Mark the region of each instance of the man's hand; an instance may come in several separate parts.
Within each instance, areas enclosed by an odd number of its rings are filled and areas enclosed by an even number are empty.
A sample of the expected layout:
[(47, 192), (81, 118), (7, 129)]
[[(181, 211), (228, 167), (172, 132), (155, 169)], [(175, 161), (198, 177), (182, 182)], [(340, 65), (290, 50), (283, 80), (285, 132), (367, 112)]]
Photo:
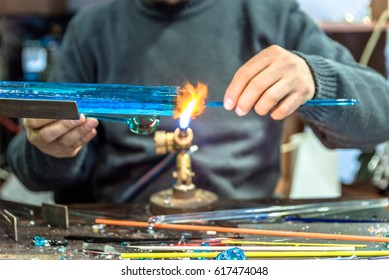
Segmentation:
[(230, 110), (235, 109), (236, 114), (240, 116), (245, 116), (253, 107), (257, 114), (262, 116), (269, 113), (274, 120), (281, 120), (293, 113), (300, 105), (313, 98), (315, 91), (315, 83), (310, 69), (304, 59), (278, 46), (270, 46), (259, 53), (242, 66), (235, 74), (225, 93), (224, 102), (225, 109)]
[(92, 140), (96, 135), (96, 128), (98, 125), (98, 121), (92, 118), (88, 119), (82, 114), (79, 120), (63, 120), (41, 119), (33, 119), (29, 118), (23, 120), (23, 124), (26, 129), (27, 135), (29, 142), (43, 152), (51, 156), (59, 158), (70, 158), (76, 156), (84, 144)]

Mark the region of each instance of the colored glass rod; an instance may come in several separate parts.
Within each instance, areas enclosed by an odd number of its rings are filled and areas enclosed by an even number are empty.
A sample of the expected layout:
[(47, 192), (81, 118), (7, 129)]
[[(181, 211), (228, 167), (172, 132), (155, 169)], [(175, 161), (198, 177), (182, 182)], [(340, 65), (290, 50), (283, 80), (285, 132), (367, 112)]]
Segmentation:
[[(303, 104), (303, 106), (346, 106), (355, 105), (359, 102), (355, 99), (312, 99)], [(207, 102), (207, 107), (223, 107), (223, 102), (221, 101), (209, 101), (211, 102)]]
[(117, 226), (134, 227), (143, 227), (156, 229), (160, 229), (192, 231), (212, 231), (220, 233), (250, 234), (254, 235), (271, 236), (277, 236), (301, 238), (308, 238), (342, 240), (356, 241), (373, 242), (389, 242), (389, 237), (373, 236), (351, 235), (333, 233), (333, 234), (328, 233), (306, 232), (299, 232), (276, 230), (255, 229), (243, 228), (234, 228), (214, 226), (203, 226), (187, 224), (150, 224), (146, 222), (134, 221), (102, 219), (96, 219), (95, 224), (101, 224)]

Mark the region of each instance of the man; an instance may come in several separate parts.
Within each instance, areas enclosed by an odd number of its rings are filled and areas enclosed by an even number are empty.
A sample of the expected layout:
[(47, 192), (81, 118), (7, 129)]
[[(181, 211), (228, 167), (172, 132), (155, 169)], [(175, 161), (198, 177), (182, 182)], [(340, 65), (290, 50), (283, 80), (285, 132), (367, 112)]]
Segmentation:
[[(76, 15), (69, 25), (63, 41), (61, 57), (54, 70), (51, 80), (61, 82), (106, 83), (123, 83), (139, 85), (181, 85), (186, 81), (193, 83), (199, 81), (209, 85), (209, 100), (223, 100), (226, 110), (210, 108), (190, 123), (195, 135), (194, 143), (200, 150), (192, 155), (192, 164), (195, 175), (194, 182), (198, 187), (214, 191), (222, 198), (234, 198), (243, 199), (268, 197), (272, 194), (279, 175), (279, 150), (282, 120), (296, 110), (326, 146), (333, 148), (357, 148), (369, 150), (389, 138), (388, 114), (389, 98), (386, 80), (375, 71), (357, 64), (347, 50), (327, 37), (299, 8), (294, 0), (196, 0), (180, 1), (116, 0), (111, 3), (94, 8)], [(7, 156), (11, 169), (26, 186), (33, 190), (54, 190), (57, 202), (121, 201), (121, 195), (161, 159), (154, 152), (153, 136), (143, 136), (130, 133), (127, 126), (82, 117), (76, 121), (24, 119), (26, 131), (17, 136), (11, 144)], [(137, 201), (146, 201), (153, 192), (172, 187), (172, 172), (168, 171), (127, 199)], [(330, 99), (335, 98), (356, 98), (360, 103), (356, 106), (334, 107), (316, 107), (300, 106), (310, 99)], [(178, 123), (170, 118), (162, 118), (160, 129), (173, 132)]]

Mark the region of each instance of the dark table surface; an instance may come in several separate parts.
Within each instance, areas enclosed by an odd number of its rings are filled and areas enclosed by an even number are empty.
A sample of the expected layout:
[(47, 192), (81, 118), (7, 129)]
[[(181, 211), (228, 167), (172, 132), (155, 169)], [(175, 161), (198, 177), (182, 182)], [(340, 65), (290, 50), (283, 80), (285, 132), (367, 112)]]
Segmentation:
[[(112, 242), (106, 239), (105, 245), (122, 246), (124, 240), (151, 238), (174, 238), (177, 243), (184, 234), (188, 237), (206, 236), (205, 232), (192, 232), (157, 230), (151, 233), (145, 228), (121, 227), (99, 225), (95, 223), (95, 218), (102, 217), (141, 221), (147, 221), (151, 214), (147, 203), (112, 204), (91, 204), (67, 205), (69, 212), (69, 227), (64, 229), (44, 224), (41, 218), (41, 207), (0, 200), (0, 210), (8, 210), (18, 218), (18, 231), (19, 241), (12, 240), (6, 233), (4, 227), (0, 229), (0, 259), (52, 259), (56, 260), (65, 259), (119, 259), (118, 254), (91, 254), (83, 251), (83, 244), (101, 244), (100, 241), (87, 239), (81, 240), (75, 240), (74, 236), (85, 236), (110, 238)], [(295, 223), (280, 221), (269, 223), (256, 223), (241, 221), (215, 221), (212, 225), (235, 227), (246, 227), (268, 229), (277, 229), (291, 231), (303, 231), (363, 235), (375, 235), (384, 236), (389, 234), (389, 223), (355, 223), (351, 224), (339, 223)], [(368, 195), (364, 193), (347, 191), (343, 198), (322, 200), (284, 200), (272, 199), (252, 201), (232, 200), (220, 201), (217, 210), (258, 207), (276, 205), (314, 203), (319, 202), (379, 198), (379, 196), (370, 192)], [(365, 218), (369, 219), (384, 218), (389, 219), (389, 213), (386, 207), (367, 211), (360, 211), (336, 216), (343, 218)], [(296, 242), (300, 240), (258, 236), (240, 236), (240, 238), (264, 240), (283, 240)], [(36, 246), (33, 239), (37, 236), (44, 238), (47, 244), (43, 246)], [(369, 248), (387, 249), (384, 243), (368, 243)], [(231, 233), (208, 235), (208, 237), (238, 237)], [(318, 239), (310, 242), (320, 242)]]

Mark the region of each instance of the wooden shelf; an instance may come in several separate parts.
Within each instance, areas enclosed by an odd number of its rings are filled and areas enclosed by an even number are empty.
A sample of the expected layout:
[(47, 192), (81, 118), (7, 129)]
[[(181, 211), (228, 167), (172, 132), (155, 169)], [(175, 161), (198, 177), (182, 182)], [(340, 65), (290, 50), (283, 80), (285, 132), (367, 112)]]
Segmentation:
[[(376, 26), (376, 22), (374, 22), (367, 24), (360, 22), (349, 23), (343, 22), (322, 22), (318, 24), (326, 34), (334, 40), (348, 48), (358, 62), (370, 37)], [(371, 67), (380, 73), (385, 77), (387, 77), (386, 64), (386, 59), (384, 54), (386, 46), (386, 31), (389, 30), (389, 24), (380, 27), (382, 30), (376, 46), (368, 64)]]
[[(351, 23), (341, 22), (322, 22), (318, 25), (327, 33), (355, 33), (372, 32), (376, 27), (376, 23), (374, 22), (367, 24), (360, 22)], [(389, 24), (388, 24), (380, 28), (384, 31), (389, 30)]]

